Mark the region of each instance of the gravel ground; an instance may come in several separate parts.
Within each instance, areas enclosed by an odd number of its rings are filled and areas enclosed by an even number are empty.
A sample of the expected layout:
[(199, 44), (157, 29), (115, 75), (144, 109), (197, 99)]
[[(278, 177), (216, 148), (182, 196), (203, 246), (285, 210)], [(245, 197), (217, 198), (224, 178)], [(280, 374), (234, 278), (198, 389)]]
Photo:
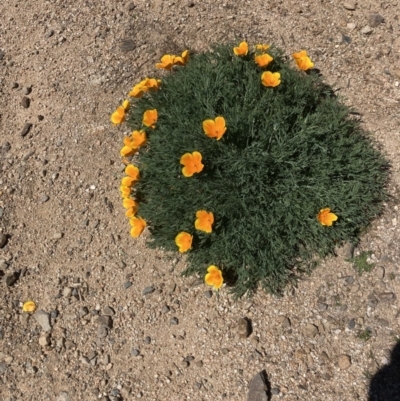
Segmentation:
[[(400, 1), (283, 0), (211, 1), (82, 1), (41, 0), (22, 2), (3, 0), (0, 5), (0, 399), (4, 401), (29, 400), (190, 400), (245, 400), (251, 378), (264, 368), (270, 381), (272, 400), (367, 400), (371, 377), (390, 361), (390, 354), (400, 335), (399, 209), (400, 165)], [(137, 240), (130, 238), (118, 192), (123, 167), (118, 154), (126, 127), (112, 128), (108, 117), (130, 88), (144, 76), (154, 74), (154, 64), (164, 52), (203, 51), (213, 42), (236, 39), (276, 44), (289, 53), (306, 48), (328, 83), (355, 109), (393, 165), (389, 192), (393, 195), (383, 214), (365, 234), (355, 254), (367, 253), (371, 271), (360, 275), (348, 259), (349, 249), (324, 262), (280, 299), (260, 292), (252, 298), (234, 302), (225, 289), (217, 297), (198, 279), (181, 277), (185, 259), (145, 248), (146, 234)], [(31, 298), (39, 305), (37, 314), (22, 313), (21, 304)]]

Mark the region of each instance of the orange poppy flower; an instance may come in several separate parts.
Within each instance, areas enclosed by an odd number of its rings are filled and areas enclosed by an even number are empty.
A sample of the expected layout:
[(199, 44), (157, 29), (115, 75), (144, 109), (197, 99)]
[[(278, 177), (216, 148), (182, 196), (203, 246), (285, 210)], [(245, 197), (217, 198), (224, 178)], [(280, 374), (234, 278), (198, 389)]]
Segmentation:
[(269, 54), (264, 54), (256, 55), (255, 57), (255, 61), (258, 66), (261, 67), (265, 67), (270, 64), (273, 60), (273, 56), (272, 58)]
[(137, 211), (137, 207), (134, 207), (127, 209), (125, 213), (125, 216), (129, 218), (134, 216)]
[(186, 153), (181, 157), (180, 162), (180, 163), (185, 166), (182, 168), (182, 172), (185, 177), (189, 177), (193, 176), (193, 174), (201, 172), (203, 170), (204, 166), (201, 161), (202, 161), (202, 156), (200, 152), (195, 151), (192, 153)]
[(131, 190), (129, 187), (122, 185), (120, 187), (121, 196), (124, 198), (125, 198), (129, 197)]
[(123, 157), (129, 157), (133, 155), (136, 151), (136, 150), (129, 146), (123, 146), (120, 151), (120, 155)]
[(135, 181), (132, 177), (126, 176), (127, 177), (123, 177), (121, 181), (121, 185), (124, 186), (128, 187), (132, 187)]
[(125, 115), (125, 109), (121, 106), (120, 106), (112, 113), (111, 118), (111, 122), (116, 125), (119, 124), (120, 124), (125, 121), (126, 116)]
[(164, 55), (161, 59), (161, 62), (156, 64), (156, 68), (162, 68), (170, 71), (174, 63), (174, 60), (175, 56), (166, 54), (168, 55)]
[(24, 312), (34, 312), (36, 309), (36, 305), (34, 301), (30, 300), (29, 300), (25, 302), (24, 301), (22, 308)]
[(195, 228), (198, 230), (203, 231), (207, 233), (211, 233), (212, 231), (212, 226), (214, 222), (214, 216), (212, 212), (208, 212), (204, 210), (200, 210), (196, 212)]
[(126, 209), (135, 208), (139, 207), (138, 206), (137, 202), (130, 198), (124, 198), (123, 201), (123, 207)]
[(140, 173), (138, 167), (135, 166), (131, 164), (130, 164), (126, 166), (125, 170), (125, 174), (130, 177), (133, 178), (134, 181), (136, 181), (139, 179), (139, 175)]
[(125, 121), (126, 117), (126, 113), (129, 109), (130, 107), (130, 103), (128, 100), (124, 100), (123, 104), (117, 108), (115, 112), (113, 112), (110, 119), (113, 124), (120, 124)]
[(216, 120), (211, 120), (211, 119), (203, 121), (203, 129), (206, 135), (211, 138), (215, 138), (218, 140), (220, 140), (226, 131), (227, 127), (226, 126), (225, 118), (219, 116), (214, 119)]
[(278, 86), (281, 82), (280, 78), (280, 74), (279, 72), (273, 73), (270, 71), (265, 71), (261, 76), (261, 81), (264, 86), (270, 87), (274, 87)]
[(146, 143), (147, 139), (146, 132), (141, 130), (142, 131), (133, 131), (131, 135), (131, 139), (130, 146), (135, 149), (136, 149), (142, 146)]
[(130, 231), (130, 235), (135, 238), (139, 236), (147, 225), (144, 219), (140, 217), (136, 217), (134, 216), (129, 219), (129, 220), (132, 227)]
[(205, 276), (205, 283), (208, 285), (213, 287), (217, 290), (221, 288), (223, 284), (223, 279), (222, 272), (218, 267), (214, 265), (210, 265), (207, 269), (207, 273), (208, 272)]
[(332, 213), (330, 208), (325, 208), (320, 210), (317, 216), (317, 220), (322, 224), (320, 225), (328, 226), (332, 226), (333, 222), (337, 220), (338, 218), (338, 216), (333, 213)]
[(153, 110), (146, 110), (143, 115), (143, 124), (148, 127), (155, 128), (154, 124), (157, 122), (158, 118), (158, 113), (156, 109), (151, 109)]
[(181, 232), (176, 236), (175, 241), (176, 244), (179, 248), (179, 252), (183, 253), (191, 249), (192, 245), (193, 236), (186, 232)]
[(269, 49), (270, 47), (270, 45), (264, 44), (256, 44), (255, 46), (256, 50), (261, 51), (265, 51)]
[(240, 56), (242, 56), (247, 55), (248, 51), (248, 46), (247, 42), (244, 41), (240, 43), (238, 47), (234, 47), (233, 50), (235, 55)]
[(146, 78), (140, 82), (132, 88), (133, 89), (129, 92), (129, 96), (132, 97), (138, 98), (142, 97), (144, 93), (149, 91), (150, 89), (154, 90), (158, 89), (161, 83), (161, 80), (159, 80), (152, 78)]
[(302, 51), (294, 53), (292, 55), (295, 60), (298, 67), (300, 69), (304, 71), (308, 70), (314, 67), (314, 64), (309, 57), (307, 53), (307, 51), (303, 50)]
[(187, 62), (189, 57), (189, 53), (188, 50), (184, 50), (186, 51), (182, 52), (181, 56), (178, 56), (174, 57), (174, 64), (183, 65), (185, 65)]

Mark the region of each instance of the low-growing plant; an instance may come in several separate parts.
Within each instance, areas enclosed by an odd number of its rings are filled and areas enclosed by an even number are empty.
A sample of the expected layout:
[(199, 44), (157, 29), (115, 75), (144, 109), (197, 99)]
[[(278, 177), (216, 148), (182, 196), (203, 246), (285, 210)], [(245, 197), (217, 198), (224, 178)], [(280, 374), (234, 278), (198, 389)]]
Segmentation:
[(371, 255), (372, 255), (372, 251), (361, 251), (359, 255), (352, 258), (349, 261), (353, 263), (354, 268), (357, 270), (359, 275), (361, 276), (364, 272), (368, 272), (372, 271), (375, 266), (375, 264), (373, 263), (369, 263), (368, 260)]
[(245, 41), (236, 46), (221, 45), (201, 54), (164, 55), (156, 67), (169, 71), (160, 78), (145, 78), (132, 89), (129, 95), (134, 101), (133, 106), (126, 101), (112, 114), (111, 121), (116, 125), (126, 120), (133, 133), (125, 138), (121, 154), (129, 164), (120, 187), (124, 205), (132, 227), (131, 235), (136, 238), (147, 226), (150, 232), (149, 245), (187, 254), (186, 275), (196, 274), (205, 277), (206, 283), (217, 289), (227, 282), (236, 296), (253, 293), (259, 286), (272, 293), (279, 293), (288, 281), (294, 280), (300, 273), (308, 271), (317, 258), (334, 253), (334, 247), (346, 241), (356, 243), (361, 230), (381, 211), (381, 203), (385, 198), (387, 161), (371, 143), (371, 138), (351, 116), (350, 109), (341, 102), (313, 68), (314, 64), (305, 51), (295, 53), (293, 63), (277, 48), (258, 44), (252, 51)]
[(366, 328), (358, 334), (358, 338), (364, 341), (368, 341), (371, 338), (372, 334), (371, 330), (368, 328)]

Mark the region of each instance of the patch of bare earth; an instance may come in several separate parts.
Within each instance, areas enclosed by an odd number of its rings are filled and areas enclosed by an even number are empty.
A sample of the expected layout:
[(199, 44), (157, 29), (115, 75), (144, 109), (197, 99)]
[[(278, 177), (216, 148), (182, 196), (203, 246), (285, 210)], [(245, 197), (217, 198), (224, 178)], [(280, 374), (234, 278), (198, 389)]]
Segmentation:
[[(400, 2), (363, 0), (351, 10), (351, 2), (327, 0), (233, 1), (207, 0), (179, 1), (78, 1), (42, 0), (20, 2), (1, 0), (0, 9), (0, 230), (5, 236), (0, 252), (0, 397), (3, 401), (20, 400), (192, 400), (245, 400), (251, 377), (265, 368), (272, 387), (272, 400), (366, 400), (370, 377), (389, 361), (389, 354), (400, 332), (399, 306), (400, 284), (399, 259), (400, 228), (397, 189), (400, 184)], [(225, 289), (218, 296), (212, 295), (200, 280), (180, 277), (185, 259), (145, 248), (146, 234), (135, 241), (130, 236), (118, 192), (123, 167), (118, 154), (126, 127), (112, 128), (108, 117), (136, 81), (155, 72), (154, 64), (164, 52), (203, 51), (213, 42), (236, 39), (276, 44), (288, 53), (306, 48), (325, 78), (360, 114), (365, 128), (371, 132), (392, 163), (390, 191), (393, 196), (382, 217), (375, 221), (355, 252), (371, 251), (370, 261), (376, 268), (360, 277), (351, 264), (342, 258), (328, 259), (281, 299), (259, 292), (254, 298), (234, 302)], [(21, 311), (21, 302), (32, 298), (45, 313), (38, 319)], [(244, 317), (252, 321), (252, 335), (244, 339), (237, 334), (238, 319)], [(26, 123), (32, 124), (27, 132), (22, 132)], [(377, 12), (382, 19), (369, 16)]]

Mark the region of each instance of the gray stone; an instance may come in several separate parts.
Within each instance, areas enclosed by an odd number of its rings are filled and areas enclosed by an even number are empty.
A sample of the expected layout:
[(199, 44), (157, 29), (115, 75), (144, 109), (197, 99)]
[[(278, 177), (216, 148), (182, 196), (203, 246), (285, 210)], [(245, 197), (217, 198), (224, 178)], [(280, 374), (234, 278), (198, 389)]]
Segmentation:
[(351, 331), (352, 330), (355, 328), (356, 323), (354, 318), (352, 319), (348, 322), (348, 327)]
[(225, 348), (223, 348), (222, 347), (221, 352), (223, 355), (227, 355), (229, 353), (229, 349)]
[(152, 293), (156, 290), (155, 289), (153, 286), (149, 286), (147, 287), (142, 291), (142, 295), (147, 295)]
[(209, 299), (212, 297), (213, 293), (213, 292), (212, 290), (208, 290), (204, 292), (205, 297)]
[(110, 316), (102, 315), (97, 318), (97, 323), (100, 325), (104, 326), (108, 328), (112, 328), (112, 318)]
[(123, 39), (120, 47), (122, 52), (127, 53), (125, 52), (133, 51), (136, 47), (136, 46), (133, 40), (129, 39)]
[(6, 235), (4, 233), (0, 233), (0, 248), (4, 248), (7, 243), (8, 239)]
[(58, 396), (56, 401), (71, 401), (70, 397), (69, 396), (68, 392), (67, 392), (61, 391), (63, 392), (60, 392), (59, 396)]
[(132, 349), (131, 351), (131, 355), (134, 356), (138, 356), (140, 355), (140, 351), (137, 349)]
[(162, 309), (162, 313), (166, 314), (166, 312), (167, 314), (170, 310), (169, 306), (165, 305), (164, 305)]
[(389, 321), (385, 319), (381, 318), (379, 318), (378, 317), (377, 322), (381, 327), (389, 327)]
[(49, 196), (45, 194), (41, 195), (40, 199), (40, 203), (45, 203), (49, 200)]
[(317, 306), (320, 311), (324, 311), (327, 310), (328, 306), (326, 303), (318, 303), (318, 305)]
[(49, 345), (50, 343), (50, 335), (47, 333), (42, 333), (39, 338), (39, 345), (44, 346), (42, 347)]
[(41, 326), (43, 330), (47, 332), (51, 330), (50, 319), (50, 315), (44, 311), (43, 310), (39, 310), (37, 311), (36, 311), (34, 315), (33, 315), (38, 324)]
[(64, 298), (67, 298), (71, 296), (72, 292), (72, 288), (68, 287), (66, 287), (63, 289), (63, 293), (62, 294)]
[(172, 317), (170, 320), (170, 324), (173, 325), (177, 325), (179, 324), (179, 320), (175, 317)]
[(5, 276), (4, 280), (7, 286), (13, 286), (17, 281), (19, 276), (18, 273), (14, 272)]
[(108, 328), (106, 326), (100, 325), (97, 330), (97, 335), (100, 339), (101, 338), (107, 337), (108, 333)]
[(124, 284), (124, 288), (127, 289), (131, 287), (132, 286), (132, 282), (128, 281), (127, 280)]
[(151, 338), (148, 336), (146, 336), (144, 340), (144, 341), (146, 344), (150, 344), (151, 342)]
[(32, 92), (32, 88), (30, 87), (24, 87), (22, 90), (22, 91), (24, 95), (28, 95)]
[(385, 277), (385, 271), (384, 267), (380, 266), (375, 269), (376, 275), (377, 278), (382, 279)]
[(338, 358), (338, 365), (341, 370), (345, 370), (349, 368), (351, 365), (351, 360), (350, 356), (342, 354)]
[(389, 302), (394, 300), (395, 298), (395, 294), (392, 292), (382, 292), (384, 293), (379, 293), (378, 296), (381, 301)]
[(360, 32), (365, 35), (371, 34), (373, 31), (373, 29), (368, 25), (367, 25), (363, 27)]
[(22, 107), (27, 108), (29, 108), (30, 104), (30, 99), (28, 97), (24, 96), (21, 101), (21, 103)]
[(291, 323), (289, 318), (286, 317), (282, 322), (282, 327), (286, 328), (290, 328), (291, 327)]
[(114, 309), (109, 306), (106, 306), (103, 311), (103, 315), (107, 316), (111, 316), (115, 315), (115, 313)]
[(384, 20), (383, 16), (377, 13), (373, 13), (369, 15), (368, 22), (370, 26), (374, 28), (378, 26), (382, 23), (384, 22)]
[(7, 364), (3, 362), (1, 362), (0, 365), (0, 375), (4, 374), (7, 370)]
[(266, 375), (265, 371), (261, 371), (254, 376), (251, 381), (249, 385), (249, 389), (247, 397), (247, 401), (269, 401), (268, 393), (268, 389)]
[(247, 338), (251, 333), (251, 325), (249, 320), (245, 318), (241, 318), (238, 320), (237, 331), (240, 338)]
[(89, 312), (87, 307), (83, 307), (79, 309), (78, 312), (78, 316), (81, 318), (87, 315)]
[(280, 393), (280, 389), (278, 388), (272, 388), (271, 391), (271, 395), (279, 395)]
[(348, 10), (353, 11), (356, 9), (356, 5), (357, 3), (353, 1), (347, 1), (343, 3), (343, 7)]
[(30, 123), (25, 123), (25, 124), (20, 134), (23, 137), (25, 137), (29, 132), (32, 126), (32, 124)]
[(315, 337), (319, 332), (318, 328), (316, 325), (309, 323), (304, 327), (303, 331), (304, 335), (305, 335), (308, 337)]

